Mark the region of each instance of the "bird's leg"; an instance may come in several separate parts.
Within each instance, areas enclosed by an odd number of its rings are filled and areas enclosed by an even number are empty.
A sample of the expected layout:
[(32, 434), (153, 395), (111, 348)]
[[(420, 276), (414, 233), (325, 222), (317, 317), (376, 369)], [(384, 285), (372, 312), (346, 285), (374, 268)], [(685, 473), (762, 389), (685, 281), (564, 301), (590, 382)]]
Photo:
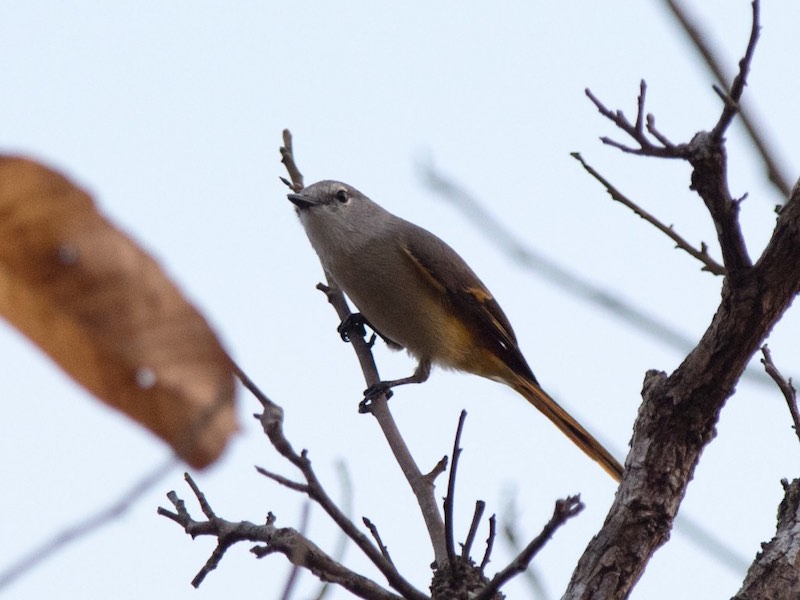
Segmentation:
[(394, 380), (381, 381), (369, 387), (364, 393), (364, 398), (359, 405), (359, 413), (365, 413), (370, 412), (371, 403), (376, 398), (382, 394), (387, 394), (387, 399), (392, 395), (391, 388), (401, 385), (425, 382), (429, 377), (431, 370), (431, 361), (426, 359), (420, 361), (416, 369), (412, 375), (407, 377)]

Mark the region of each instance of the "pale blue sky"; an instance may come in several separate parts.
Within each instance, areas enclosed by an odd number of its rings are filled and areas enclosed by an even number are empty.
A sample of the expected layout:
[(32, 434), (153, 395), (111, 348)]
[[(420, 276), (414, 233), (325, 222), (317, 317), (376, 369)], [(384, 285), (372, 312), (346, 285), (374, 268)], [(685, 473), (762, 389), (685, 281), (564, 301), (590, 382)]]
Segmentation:
[[(387, 7), (365, 2), (0, 2), (0, 149), (35, 157), (62, 170), (92, 191), (103, 211), (153, 253), (211, 321), (240, 365), (286, 410), (286, 430), (296, 447), (306, 447), (320, 474), (336, 494), (335, 460), (346, 460), (353, 480), (356, 518), (366, 514), (376, 523), (403, 573), (424, 589), (431, 557), (417, 509), (372, 420), (355, 412), (363, 385), (353, 354), (335, 335), (336, 317), (314, 286), (322, 272), (286, 197), (278, 151), (281, 129), (292, 128), (300, 167), (310, 182), (327, 177), (347, 181), (391, 210), (432, 230), (463, 254), (501, 302), (539, 381), (623, 457), (646, 369), (674, 370), (683, 356), (513, 266), (458, 213), (423, 187), (416, 165), (427, 158), (482, 198), (495, 216), (540, 252), (650, 310), (691, 338), (699, 338), (716, 308), (720, 283), (660, 234), (617, 204), (568, 155), (576, 150), (614, 183), (693, 242), (705, 241), (716, 251), (712, 225), (698, 198), (688, 191), (688, 166), (622, 155), (597, 141), (614, 132), (582, 94), (588, 86), (609, 106), (634, 115), (639, 79), (649, 82), (649, 105), (662, 131), (678, 142), (713, 124), (721, 109), (708, 74), (659, 2), (413, 2)], [(551, 514), (554, 499), (580, 491), (588, 509), (559, 532), (536, 561), (554, 598), (560, 596), (577, 558), (601, 524), (615, 491), (610, 479), (512, 391), (475, 377), (437, 372), (426, 385), (398, 391), (391, 406), (423, 470), (449, 452), (459, 410), (468, 409), (456, 513), (463, 536), (477, 497), (502, 519), (509, 490), (516, 492), (521, 536), (533, 537)], [(0, 511), (0, 570), (58, 530), (110, 501), (168, 454), (150, 435), (87, 396), (13, 330), (0, 327), (6, 417), (0, 423)], [(252, 559), (245, 545), (233, 549), (197, 592), (188, 584), (214, 547), (208, 539), (193, 541), (154, 511), (170, 488), (190, 498), (177, 470), (112, 525), (72, 546), (5, 591), (6, 598), (215, 598), (249, 594), (275, 598), (289, 569), (283, 558)], [(782, 479), (796, 476), (798, 445), (778, 390), (743, 383), (723, 413), (717, 438), (705, 453), (682, 509), (749, 560), (772, 535)], [(271, 510), (283, 526), (297, 526), (303, 500), (256, 475), (253, 464), (292, 475), (249, 418), (259, 405), (241, 394), (243, 430), (221, 462), (197, 479), (221, 516), (259, 521)], [(798, 3), (774, 2), (764, 6), (762, 34), (746, 96), (794, 175), (800, 154), (795, 105)], [(742, 581), (676, 533), (647, 569), (632, 599), (730, 597)], [(742, 215), (751, 250), (755, 255), (773, 229), (775, 196), (737, 125), (729, 134), (732, 194), (750, 193)], [(729, 67), (735, 65), (745, 46), (751, 20), (748, 2), (702, 2), (702, 16)], [(770, 340), (776, 363), (789, 374), (798, 372), (798, 317), (791, 311)], [(414, 366), (407, 356), (378, 349), (380, 371), (388, 377), (406, 375)], [(315, 509), (308, 534), (324, 548), (332, 548), (335, 528)], [(346, 562), (383, 581), (351, 547)], [(502, 567), (509, 554), (500, 543), (492, 566)], [(310, 596), (315, 584), (306, 576), (301, 588)], [(508, 596), (523, 597), (524, 588), (514, 583)]]

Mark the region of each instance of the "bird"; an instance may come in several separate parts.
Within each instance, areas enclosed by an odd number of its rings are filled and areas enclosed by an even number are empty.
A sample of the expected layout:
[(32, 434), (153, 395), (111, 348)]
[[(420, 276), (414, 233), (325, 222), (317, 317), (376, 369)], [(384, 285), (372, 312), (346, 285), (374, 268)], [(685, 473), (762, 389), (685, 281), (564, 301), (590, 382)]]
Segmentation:
[(288, 195), (310, 242), (326, 272), (355, 305), (360, 312), (339, 327), (344, 338), (354, 323), (365, 322), (393, 348), (404, 348), (418, 363), (413, 375), (399, 379), (382, 381), (364, 392), (368, 399), (397, 386), (427, 381), (433, 365), (487, 378), (509, 386), (547, 417), (576, 445), (619, 483), (624, 469), (610, 452), (542, 388), (523, 355), (510, 322), (493, 295), (460, 255), (436, 235), (388, 211), (350, 185), (338, 181), (323, 180)]

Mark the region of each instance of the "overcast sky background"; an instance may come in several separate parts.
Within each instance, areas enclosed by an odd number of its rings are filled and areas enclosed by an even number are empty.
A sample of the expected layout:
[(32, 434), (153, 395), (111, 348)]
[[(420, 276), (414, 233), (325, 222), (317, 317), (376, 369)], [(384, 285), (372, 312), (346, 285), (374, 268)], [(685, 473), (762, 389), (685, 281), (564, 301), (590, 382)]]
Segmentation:
[[(27, 2), (0, 2), (0, 151), (32, 156), (63, 171), (93, 193), (103, 211), (152, 253), (209, 319), (239, 363), (286, 412), (286, 431), (296, 448), (306, 448), (333, 497), (342, 497), (336, 462), (346, 462), (353, 489), (353, 517), (373, 519), (402, 573), (426, 590), (432, 556), (416, 505), (372, 418), (356, 414), (363, 382), (351, 349), (337, 339), (335, 314), (314, 287), (323, 274), (280, 184), (279, 135), (285, 126), (294, 132), (297, 160), (309, 183), (324, 178), (345, 180), (391, 210), (435, 232), (465, 256), (505, 309), (539, 381), (621, 457), (625, 454), (646, 369), (673, 370), (686, 355), (534, 277), (511, 261), (454, 208), (426, 189), (419, 168), (428, 161), (480, 197), (494, 216), (537, 251), (658, 316), (690, 339), (700, 339), (718, 304), (720, 282), (658, 232), (609, 198), (568, 153), (578, 150), (600, 172), (693, 243), (707, 242), (718, 257), (713, 227), (701, 201), (688, 190), (689, 166), (623, 155), (597, 141), (602, 134), (620, 137), (583, 95), (586, 87), (633, 119), (640, 78), (648, 81), (648, 105), (661, 131), (678, 143), (715, 124), (721, 108), (709, 74), (660, 2), (406, 2), (402, 6), (360, 2)], [(578, 557), (601, 525), (616, 490), (610, 478), (510, 389), (480, 378), (437, 371), (427, 384), (398, 390), (390, 405), (423, 471), (450, 452), (459, 410), (467, 409), (456, 511), (462, 541), (477, 498), (503, 523), (515, 498), (518, 534), (527, 540), (540, 532), (557, 498), (580, 491), (587, 510), (559, 531), (534, 562), (552, 598), (561, 596)], [(70, 524), (111, 502), (170, 454), (150, 434), (88, 396), (13, 329), (0, 325), (5, 416), (0, 422), (0, 571)], [(215, 546), (209, 538), (193, 540), (155, 511), (172, 488), (200, 515), (177, 469), (112, 524), (77, 542), (0, 593), (5, 598), (277, 598), (290, 568), (281, 556), (255, 561), (245, 544), (233, 548), (197, 591), (189, 583)], [(773, 386), (742, 382), (722, 414), (717, 437), (704, 454), (681, 510), (711, 531), (748, 563), (773, 532), (782, 479), (797, 477), (800, 452), (783, 398)], [(266, 441), (252, 417), (258, 403), (244, 392), (239, 399), (243, 429), (221, 461), (196, 479), (221, 517), (259, 522), (271, 510), (281, 526), (299, 526), (304, 499), (256, 474), (253, 464), (295, 476)], [(769, 2), (763, 8), (763, 29), (745, 98), (778, 150), (789, 177), (797, 176), (800, 136), (796, 112), (799, 3)], [(651, 562), (631, 598), (728, 598), (743, 579), (677, 531)], [(733, 195), (749, 194), (741, 215), (750, 252), (756, 257), (772, 231), (777, 196), (738, 123), (729, 133), (730, 182)], [(744, 51), (750, 26), (750, 4), (718, 0), (691, 7), (731, 69)], [(776, 363), (788, 375), (800, 373), (797, 311), (790, 311), (769, 340)], [(312, 509), (307, 534), (327, 551), (335, 545), (336, 529), (319, 509)], [(408, 375), (414, 362), (382, 347), (375, 351), (383, 376)], [(353, 546), (344, 562), (384, 583)], [(489, 572), (502, 568), (512, 554), (499, 540)], [(297, 598), (313, 597), (317, 583), (305, 575)], [(529, 597), (522, 581), (507, 587), (509, 598)], [(487, 531), (483, 526), (475, 550), (480, 560)]]

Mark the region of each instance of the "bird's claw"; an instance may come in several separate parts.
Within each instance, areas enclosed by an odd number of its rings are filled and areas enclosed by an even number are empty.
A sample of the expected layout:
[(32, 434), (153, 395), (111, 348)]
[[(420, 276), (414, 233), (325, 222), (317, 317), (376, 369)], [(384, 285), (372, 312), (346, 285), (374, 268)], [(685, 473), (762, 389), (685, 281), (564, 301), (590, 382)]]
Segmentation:
[(353, 333), (357, 334), (362, 338), (366, 336), (365, 319), (361, 313), (351, 313), (345, 318), (337, 328), (337, 331), (340, 335), (342, 340), (349, 343)]
[(373, 401), (382, 395), (385, 395), (387, 401), (394, 395), (388, 382), (380, 382), (371, 386), (364, 391), (364, 399), (359, 404), (359, 413), (363, 414), (372, 412)]

